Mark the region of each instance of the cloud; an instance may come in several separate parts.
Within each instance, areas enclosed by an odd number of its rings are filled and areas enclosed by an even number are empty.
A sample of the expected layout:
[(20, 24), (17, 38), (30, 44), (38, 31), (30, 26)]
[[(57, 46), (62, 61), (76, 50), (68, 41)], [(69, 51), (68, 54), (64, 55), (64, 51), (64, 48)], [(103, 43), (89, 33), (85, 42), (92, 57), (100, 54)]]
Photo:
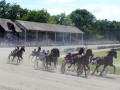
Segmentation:
[(46, 10), (52, 15), (57, 15), (63, 13), (67, 14), (66, 15), (70, 14), (73, 10), (76, 10), (74, 9), (68, 8), (70, 9), (66, 8), (67, 9), (63, 8), (65, 9), (61, 8), (50, 8)]
[(45, 0), (45, 2), (50, 3), (70, 3), (76, 1), (74, 0)]
[(91, 6), (86, 6), (82, 8), (89, 10), (87, 11), (89, 11), (94, 15), (95, 15), (97, 19), (107, 19), (113, 21), (113, 20), (120, 21), (120, 17), (119, 19), (120, 15), (120, 12), (119, 14), (120, 10), (120, 6), (106, 5), (89, 5)]
[[(79, 8), (81, 9), (85, 9), (92, 13), (97, 19), (102, 19), (100, 20), (104, 19), (107, 19), (111, 21), (115, 20), (116, 21), (120, 21), (120, 12), (119, 14), (120, 10), (120, 6), (107, 5), (103, 5), (97, 4), (99, 5), (90, 5), (82, 7)], [(63, 8), (65, 9), (61, 8), (50, 8), (46, 10), (52, 15), (56, 15), (58, 14), (65, 13), (67, 15), (71, 13), (73, 11), (77, 9), (78, 8)]]

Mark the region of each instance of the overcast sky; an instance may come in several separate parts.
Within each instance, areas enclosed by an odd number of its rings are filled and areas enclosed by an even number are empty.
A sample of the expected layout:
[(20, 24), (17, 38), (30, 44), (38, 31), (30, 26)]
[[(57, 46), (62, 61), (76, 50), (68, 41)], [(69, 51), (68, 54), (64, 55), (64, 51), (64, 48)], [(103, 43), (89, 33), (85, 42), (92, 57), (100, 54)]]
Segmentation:
[(31, 10), (40, 10), (44, 8), (45, 9), (52, 15), (56, 15), (64, 12), (66, 13), (66, 15), (70, 14), (71, 12), (77, 9), (86, 9), (90, 12), (98, 19), (107, 19), (112, 21), (113, 20), (120, 21), (120, 0), (6, 0), (7, 3), (11, 3), (11, 4), (15, 3), (19, 4), (22, 8), (27, 8)]

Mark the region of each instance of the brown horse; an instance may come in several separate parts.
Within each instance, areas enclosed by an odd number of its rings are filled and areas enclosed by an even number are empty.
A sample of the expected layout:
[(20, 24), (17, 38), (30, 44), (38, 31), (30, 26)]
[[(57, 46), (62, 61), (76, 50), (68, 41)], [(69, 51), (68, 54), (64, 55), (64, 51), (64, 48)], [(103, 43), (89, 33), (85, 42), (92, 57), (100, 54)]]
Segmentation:
[[(80, 75), (80, 70), (82, 65), (83, 66), (85, 74), (85, 77), (87, 77), (87, 75), (86, 71), (89, 70), (90, 71), (89, 63), (89, 59), (93, 57), (92, 50), (91, 49), (87, 49), (85, 54), (78, 58), (77, 67), (77, 75)], [(87, 69), (86, 70), (86, 68), (87, 68)]]
[(107, 66), (111, 66), (114, 67), (114, 74), (115, 72), (115, 66), (113, 64), (113, 57), (117, 58), (117, 52), (116, 51), (112, 49), (112, 50), (109, 51), (107, 55), (103, 57), (99, 57), (95, 59), (96, 63), (96, 67), (93, 73), (91, 74), (94, 74), (97, 69), (97, 73), (98, 72), (98, 68), (102, 65), (104, 65), (104, 67), (101, 73), (100, 74), (102, 77), (102, 74)]

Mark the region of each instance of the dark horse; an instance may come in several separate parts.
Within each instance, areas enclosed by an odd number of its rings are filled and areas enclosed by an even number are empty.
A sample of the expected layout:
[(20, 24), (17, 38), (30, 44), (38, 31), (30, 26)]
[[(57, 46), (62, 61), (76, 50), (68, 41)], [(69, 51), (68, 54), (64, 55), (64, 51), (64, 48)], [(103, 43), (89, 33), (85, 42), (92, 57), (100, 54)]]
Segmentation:
[(114, 67), (114, 74), (115, 72), (115, 66), (113, 64), (113, 57), (117, 58), (117, 52), (116, 51), (112, 49), (112, 50), (109, 51), (107, 55), (103, 57), (99, 57), (95, 59), (96, 63), (96, 67), (93, 73), (91, 74), (94, 74), (97, 69), (98, 72), (98, 68), (102, 65), (104, 65), (102, 72), (100, 74), (102, 77), (102, 74), (107, 66), (111, 66)]
[[(24, 51), (25, 53), (25, 48), (23, 47), (22, 46), (20, 50), (17, 50), (19, 51), (11, 55), (13, 56), (12, 62), (16, 56), (17, 58), (18, 56), (17, 63), (18, 65), (18, 60), (20, 64), (20, 61), (24, 58), (22, 57), (23, 53)], [(10, 62), (10, 59), (9, 60)]]
[[(86, 71), (89, 70), (90, 71), (89, 63), (89, 59), (93, 57), (92, 50), (91, 49), (87, 49), (85, 54), (78, 58), (79, 59), (75, 58), (78, 60), (77, 65), (77, 75), (81, 74), (80, 73), (80, 71), (79, 71), (81, 67), (82, 66), (83, 66), (85, 74), (85, 77), (87, 77)], [(87, 69), (86, 70), (86, 68), (87, 68)]]
[(47, 56), (46, 57), (46, 65), (47, 69), (49, 64), (50, 66), (52, 61), (54, 64), (55, 69), (56, 67), (58, 62), (57, 58), (58, 58), (60, 54), (59, 49), (55, 48), (54, 47), (51, 51), (51, 53)]

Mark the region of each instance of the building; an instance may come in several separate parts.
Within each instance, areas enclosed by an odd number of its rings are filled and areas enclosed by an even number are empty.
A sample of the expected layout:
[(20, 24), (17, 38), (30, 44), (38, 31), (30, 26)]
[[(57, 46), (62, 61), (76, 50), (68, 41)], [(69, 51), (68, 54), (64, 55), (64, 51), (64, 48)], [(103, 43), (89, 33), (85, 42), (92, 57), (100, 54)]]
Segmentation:
[[(14, 22), (10, 21), (12, 20), (6, 19), (0, 19), (0, 33), (8, 33), (10, 32), (12, 36), (14, 36), (18, 38), (20, 43), (21, 40), (25, 44), (27, 45), (28, 43), (31, 44), (35, 44), (32, 46), (37, 45), (63, 45), (70, 44), (68, 45), (73, 44), (80, 44), (77, 42), (82, 41), (83, 41), (83, 35), (84, 33), (82, 31), (75, 27), (62, 25), (52, 24), (42, 23), (26, 21), (17, 20)], [(4, 36), (6, 35), (2, 35), (0, 36)], [(10, 25), (7, 24), (10, 23)]]

